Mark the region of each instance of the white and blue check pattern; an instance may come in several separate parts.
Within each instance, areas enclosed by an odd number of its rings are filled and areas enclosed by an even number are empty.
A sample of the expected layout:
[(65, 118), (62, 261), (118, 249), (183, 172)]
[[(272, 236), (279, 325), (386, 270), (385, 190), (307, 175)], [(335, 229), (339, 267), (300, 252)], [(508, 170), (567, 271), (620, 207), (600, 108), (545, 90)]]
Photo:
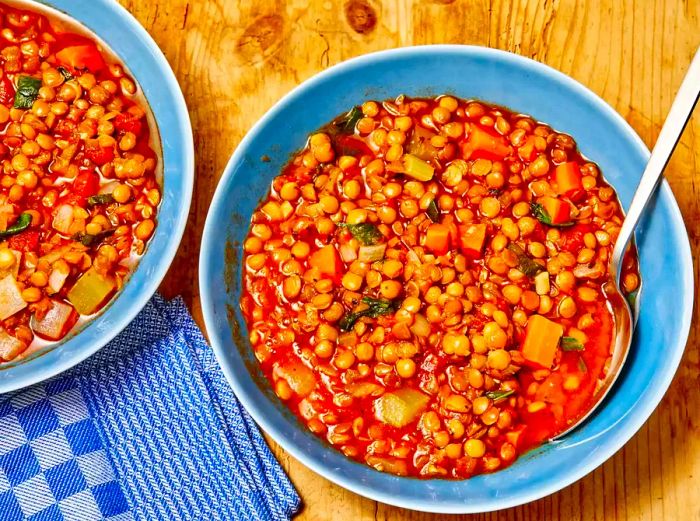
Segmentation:
[(97, 354), (69, 372), (30, 389), (0, 397), (0, 521), (187, 520), (287, 520), (299, 507), (299, 498), (281, 467), (271, 454), (257, 428), (231, 392), (213, 354), (179, 298), (168, 304), (157, 295), (123, 333)]
[(46, 385), (34, 387), (27, 392), (16, 395), (0, 404), (0, 520), (47, 520), (88, 521), (104, 519), (117, 520), (134, 519), (110, 464), (105, 450), (76, 381), (56, 380)]

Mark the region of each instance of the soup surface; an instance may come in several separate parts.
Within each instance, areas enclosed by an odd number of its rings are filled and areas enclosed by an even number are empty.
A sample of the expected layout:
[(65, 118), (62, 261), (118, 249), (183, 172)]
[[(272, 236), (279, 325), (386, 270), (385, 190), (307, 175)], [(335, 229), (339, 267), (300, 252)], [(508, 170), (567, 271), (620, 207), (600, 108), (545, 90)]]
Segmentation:
[(0, 364), (21, 359), (51, 342), (59, 341), (74, 327), (99, 311), (125, 282), (154, 231), (156, 212), (162, 192), (156, 178), (157, 158), (144, 104), (140, 100), (136, 84), (96, 41), (65, 29), (64, 22), (48, 19), (42, 14), (0, 5)]
[[(270, 194), (255, 211), (244, 247), (245, 267), (241, 305), (256, 356), (280, 399), (316, 434), (347, 455), (382, 471), (410, 476), (464, 478), (512, 464), (518, 455), (561, 432), (587, 411), (608, 363), (615, 325), (600, 285), (607, 279), (609, 259), (623, 216), (615, 194), (595, 164), (581, 156), (573, 139), (528, 116), (480, 102), (441, 96), (435, 99), (412, 99), (402, 96), (393, 101), (368, 101), (315, 133), (272, 183)], [(640, 284), (633, 252), (625, 258), (624, 288), (633, 293)]]

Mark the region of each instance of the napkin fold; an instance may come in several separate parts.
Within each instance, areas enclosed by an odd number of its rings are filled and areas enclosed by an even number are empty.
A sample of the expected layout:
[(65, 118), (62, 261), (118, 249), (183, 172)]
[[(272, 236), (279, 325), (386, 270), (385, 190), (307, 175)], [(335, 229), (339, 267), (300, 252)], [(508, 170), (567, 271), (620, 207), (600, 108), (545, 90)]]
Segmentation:
[(268, 448), (257, 427), (231, 391), (213, 353), (180, 298), (167, 302), (157, 295), (118, 337), (79, 366), (46, 382), (21, 391), (0, 396), (0, 521), (97, 520), (246, 520), (275, 521), (289, 519), (299, 507), (300, 499), (288, 478)]

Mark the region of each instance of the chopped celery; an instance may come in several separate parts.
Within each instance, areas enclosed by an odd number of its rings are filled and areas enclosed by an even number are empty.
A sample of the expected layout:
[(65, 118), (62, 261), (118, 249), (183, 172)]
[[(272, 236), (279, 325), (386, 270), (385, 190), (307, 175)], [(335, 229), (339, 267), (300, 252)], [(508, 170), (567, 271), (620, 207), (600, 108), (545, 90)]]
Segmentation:
[(93, 267), (82, 275), (69, 291), (67, 297), (70, 302), (81, 315), (90, 315), (96, 312), (112, 293), (116, 287), (116, 282), (112, 277), (100, 275)]
[(374, 401), (374, 409), (375, 417), (380, 421), (399, 428), (407, 425), (418, 418), (420, 414), (424, 411), (429, 401), (429, 397), (416, 389), (406, 388), (402, 388), (385, 394)]
[(411, 154), (405, 154), (403, 158), (403, 163), (405, 171), (405, 174), (420, 181), (428, 181), (432, 179), (434, 172), (434, 167), (425, 161)]
[(384, 256), (386, 249), (386, 244), (380, 244), (376, 245), (372, 245), (370, 246), (366, 245), (359, 247), (359, 255), (358, 257), (359, 261), (368, 262), (372, 262), (382, 260)]

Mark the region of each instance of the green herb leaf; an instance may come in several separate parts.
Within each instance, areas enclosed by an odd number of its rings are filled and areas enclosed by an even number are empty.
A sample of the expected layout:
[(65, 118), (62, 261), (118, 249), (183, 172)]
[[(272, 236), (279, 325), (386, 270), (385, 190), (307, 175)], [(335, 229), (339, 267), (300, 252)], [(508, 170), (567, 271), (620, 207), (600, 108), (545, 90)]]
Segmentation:
[(338, 323), (341, 330), (346, 331), (350, 331), (353, 327), (357, 320), (365, 316), (375, 318), (395, 312), (397, 308), (396, 304), (392, 301), (370, 298), (372, 297), (363, 297), (362, 302), (368, 305), (368, 308), (354, 313), (349, 313), (342, 317)]
[(574, 337), (565, 336), (561, 338), (560, 344), (562, 351), (583, 351), (585, 346)]
[(350, 134), (354, 133), (356, 124), (363, 116), (362, 111), (357, 107), (353, 107), (349, 112), (334, 122), (334, 126), (338, 128), (339, 131), (346, 134)]
[(102, 204), (110, 204), (114, 202), (114, 196), (110, 193), (106, 193), (102, 194), (99, 194), (87, 197), (87, 202), (88, 206), (94, 206)]
[(363, 297), (362, 301), (369, 306), (368, 311), (368, 316), (375, 318), (379, 316), (389, 314), (395, 312), (398, 306), (392, 301), (380, 299), (376, 299), (369, 297)]
[(87, 247), (93, 246), (100, 243), (106, 238), (114, 233), (115, 229), (109, 229), (101, 232), (97, 234), (79, 233), (74, 234), (72, 238), (76, 241), (82, 244)]
[(370, 223), (351, 224), (343, 223), (339, 223), (338, 226), (347, 228), (355, 238), (365, 245), (373, 245), (378, 243), (383, 237), (382, 233), (379, 231), (378, 227)]
[(27, 229), (30, 225), (32, 221), (32, 216), (28, 213), (21, 213), (15, 223), (4, 231), (0, 232), (0, 238), (5, 238), (19, 233)]
[(20, 76), (18, 80), (17, 90), (15, 95), (14, 104), (14, 108), (27, 109), (31, 108), (38, 95), (38, 93), (42, 83), (41, 79), (36, 78), (29, 76)]
[(430, 201), (430, 202), (427, 208), (426, 212), (428, 216), (434, 223), (439, 223), (441, 214), (434, 199)]
[(579, 357), (578, 362), (578, 368), (581, 372), (586, 373), (588, 372), (588, 369), (586, 364), (582, 357)]
[(64, 67), (62, 66), (58, 66), (57, 69), (59, 72), (63, 77), (65, 81), (69, 81), (74, 78), (72, 74)]
[(551, 218), (547, 212), (541, 204), (533, 202), (530, 206), (532, 214), (542, 223), (554, 227), (568, 227), (572, 226), (576, 223), (572, 221), (556, 224), (552, 224)]
[(490, 391), (485, 393), (486, 397), (494, 401), (498, 401), (503, 399), (513, 394), (515, 390), (499, 390), (497, 391)]
[(514, 243), (510, 243), (506, 248), (514, 254), (515, 254), (518, 260), (518, 269), (528, 277), (532, 277), (544, 270), (543, 266), (529, 257), (521, 247)]

